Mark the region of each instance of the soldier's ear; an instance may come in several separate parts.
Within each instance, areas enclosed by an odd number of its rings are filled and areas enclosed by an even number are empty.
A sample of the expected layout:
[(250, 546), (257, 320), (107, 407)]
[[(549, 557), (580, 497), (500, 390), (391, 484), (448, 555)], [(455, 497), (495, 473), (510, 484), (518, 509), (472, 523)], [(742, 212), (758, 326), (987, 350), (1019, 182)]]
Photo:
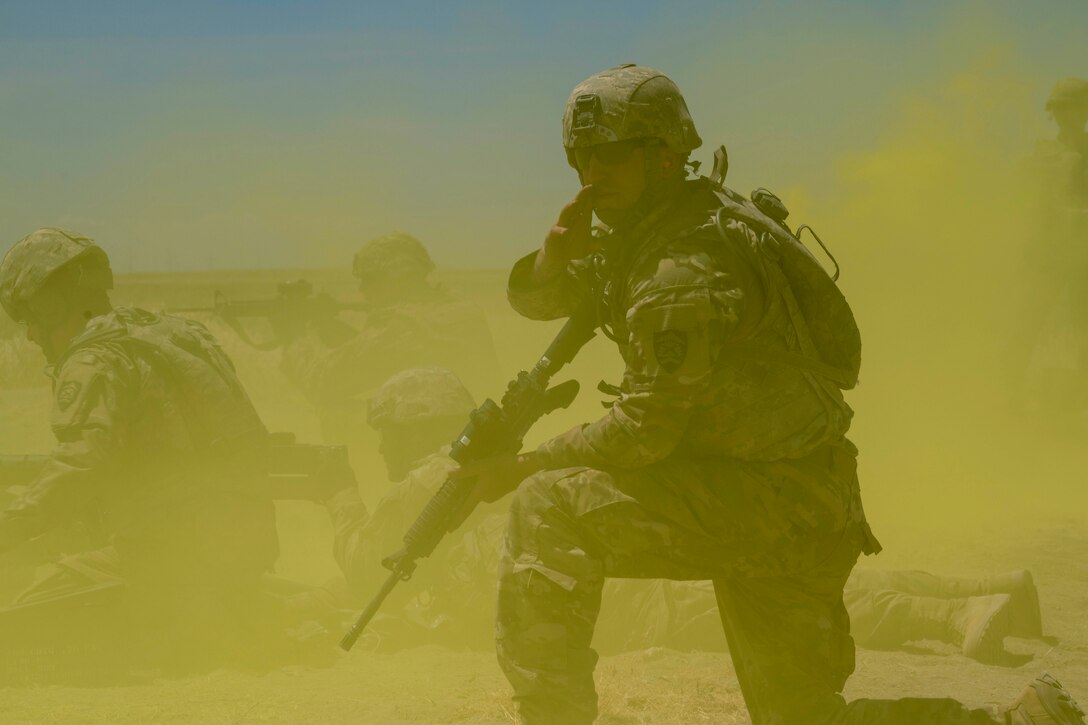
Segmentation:
[(659, 153), (660, 160), (663, 176), (667, 177), (675, 173), (681, 167), (683, 162), (679, 154), (666, 146), (661, 146)]

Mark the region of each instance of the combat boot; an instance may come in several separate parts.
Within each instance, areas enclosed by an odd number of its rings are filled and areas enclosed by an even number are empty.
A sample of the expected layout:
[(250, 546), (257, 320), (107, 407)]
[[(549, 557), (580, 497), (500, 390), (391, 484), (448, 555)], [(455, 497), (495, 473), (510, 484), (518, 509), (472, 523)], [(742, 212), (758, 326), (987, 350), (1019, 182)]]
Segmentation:
[(1010, 595), (1011, 599), (1009, 610), (1009, 635), (1031, 638), (1042, 638), (1041, 616), (1038, 595), (1031, 572), (1024, 570), (1017, 570), (995, 576), (979, 579), (971, 579), (947, 577), (938, 577), (937, 582), (938, 591), (933, 595), (949, 599), (972, 597), (1004, 593)]
[(1020, 570), (982, 580), (986, 589), (985, 593), (1008, 593), (1011, 598), (1009, 609), (1009, 633), (1014, 636), (1030, 638), (1039, 638), (1043, 637), (1038, 593), (1030, 572), (1026, 570)]
[(994, 664), (1003, 662), (1007, 656), (1003, 644), (1004, 637), (1008, 635), (1008, 609), (1010, 597), (1007, 593), (958, 599), (940, 599), (928, 597), (911, 597), (910, 617), (911, 639), (935, 639), (960, 646), (963, 654), (980, 662)]
[(1005, 710), (1006, 725), (1085, 725), (1085, 713), (1058, 681), (1048, 674), (1044, 674), (1029, 685), (1013, 703)]

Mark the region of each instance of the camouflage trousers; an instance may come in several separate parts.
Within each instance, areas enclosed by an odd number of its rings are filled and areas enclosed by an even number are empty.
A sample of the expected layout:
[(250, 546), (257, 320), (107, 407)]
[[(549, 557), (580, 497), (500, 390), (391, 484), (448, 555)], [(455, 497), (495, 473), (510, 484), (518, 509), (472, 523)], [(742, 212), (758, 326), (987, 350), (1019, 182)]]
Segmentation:
[(639, 470), (566, 469), (539, 473), (523, 482), (514, 495), (500, 564), (496, 640), (499, 661), (514, 690), (515, 706), (524, 725), (589, 725), (598, 713), (593, 677), (598, 654), (590, 646), (606, 577), (713, 580), (720, 615), (746, 704), (755, 725), (806, 723), (999, 723), (992, 715), (948, 699), (846, 702), (840, 693), (854, 666), (854, 646), (842, 594), (847, 578), (869, 535), (860, 507), (852, 446), (826, 446), (803, 460), (753, 463), (731, 460), (705, 461), (669, 459)]

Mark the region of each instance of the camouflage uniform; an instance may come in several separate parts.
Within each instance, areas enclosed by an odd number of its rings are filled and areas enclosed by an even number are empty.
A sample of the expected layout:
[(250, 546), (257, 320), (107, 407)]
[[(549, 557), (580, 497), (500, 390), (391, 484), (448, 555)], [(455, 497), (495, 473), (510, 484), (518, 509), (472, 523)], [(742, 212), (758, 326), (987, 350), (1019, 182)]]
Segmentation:
[[(133, 615), (153, 639), (196, 645), (192, 639), (214, 621), (236, 626), (254, 619), (253, 596), (262, 573), (271, 567), (278, 552), (272, 502), (262, 490), (260, 454), (267, 433), (226, 357), (208, 331), (198, 323), (125, 307), (91, 319), (56, 362), (52, 372), (54, 400), (51, 422), (58, 444), (40, 477), (0, 515), (0, 527), (28, 538), (77, 518), (92, 518), (109, 539), (106, 548), (67, 557), (19, 599), (25, 604), (77, 593), (104, 583), (125, 582)], [(30, 281), (41, 242), (63, 233), (43, 229), (10, 251), (0, 272), (1, 295), (9, 312), (17, 308), (20, 287), (38, 285), (43, 280)], [(74, 235), (56, 241), (62, 247), (73, 240), (97, 250), (89, 241)]]
[[(371, 630), (389, 639), (381, 644), (399, 648), (423, 643), (475, 647), (486, 641), (494, 605), (494, 574), (505, 516), (494, 506), (480, 507), (458, 531), (446, 537), (410, 585), (394, 590)], [(364, 602), (374, 595), (389, 572), (381, 566), (382, 558), (400, 549), (405, 532), (455, 467), (444, 449), (422, 459), (415, 464), (406, 479), (400, 482), (369, 512), (355, 488), (339, 492), (326, 503), (334, 528), (334, 555), (347, 581), (354, 603)]]
[[(568, 317), (588, 299), (601, 304), (626, 366), (620, 396), (605, 416), (541, 444), (537, 453), (546, 470), (525, 480), (514, 494), (500, 568), (496, 635), (499, 660), (512, 685), (520, 719), (530, 725), (591, 723), (597, 712), (592, 672), (598, 657), (590, 645), (606, 576), (713, 580), (721, 618), (744, 696), (754, 723), (879, 722), (998, 722), (984, 711), (970, 711), (952, 700), (856, 701), (847, 705), (840, 693), (854, 666), (854, 648), (841, 592), (860, 551), (876, 549), (860, 506), (854, 447), (845, 438), (852, 414), (835, 384), (804, 370), (731, 353), (731, 345), (799, 356), (803, 354), (781, 292), (772, 283), (752, 228), (726, 219), (723, 239), (711, 221), (721, 202), (704, 179), (660, 195), (602, 238), (605, 280), (596, 281), (572, 268), (539, 284), (532, 279), (535, 252), (516, 263), (507, 291), (514, 309), (530, 319)], [(676, 85), (652, 69), (625, 66), (594, 76), (573, 91), (564, 130), (581, 131), (624, 116), (609, 99), (614, 86), (643, 122), (640, 135), (660, 137), (681, 153), (697, 146), (681, 140), (695, 134)], [(674, 128), (673, 137), (654, 131), (654, 124)], [(580, 140), (564, 138), (570, 154)], [(614, 129), (607, 141), (624, 140)]]
[(344, 442), (366, 435), (362, 422), (363, 400), (391, 375), (413, 366), (432, 365), (447, 367), (461, 376), (471, 390), (491, 389), (500, 378), (494, 345), (485, 317), (476, 305), (450, 297), (446, 292), (423, 281), (434, 266), (421, 243), (406, 235), (394, 234), (371, 241), (356, 255), (355, 273), (363, 282), (372, 277), (400, 278), (406, 276), (413, 282), (404, 284), (399, 300), (380, 303), (367, 311), (365, 325), (358, 335), (336, 347), (328, 347), (312, 334), (292, 341), (284, 349), (280, 367), (318, 409), (326, 439)]
[(57, 366), (52, 426), (59, 443), (51, 462), (33, 486), (2, 515), (22, 522), (28, 534), (61, 524), (71, 515), (95, 515), (110, 537), (111, 545), (103, 550), (64, 557), (53, 572), (22, 595), (17, 603), (24, 604), (68, 594), (109, 581), (125, 581), (137, 612), (177, 626), (177, 641), (199, 634), (215, 622), (231, 627), (256, 620), (254, 608), (260, 576), (272, 567), (277, 553), (274, 511), (256, 473), (260, 469), (251, 446), (260, 445), (265, 431), (217, 344), (198, 323), (122, 308), (92, 322)]

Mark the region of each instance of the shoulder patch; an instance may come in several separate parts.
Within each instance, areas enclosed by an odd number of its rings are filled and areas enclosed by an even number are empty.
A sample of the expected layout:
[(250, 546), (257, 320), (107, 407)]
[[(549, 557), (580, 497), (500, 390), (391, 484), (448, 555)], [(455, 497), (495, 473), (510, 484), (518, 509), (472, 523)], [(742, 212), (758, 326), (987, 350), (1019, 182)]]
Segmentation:
[(63, 412), (67, 410), (76, 399), (82, 387), (82, 383), (74, 380), (68, 380), (61, 385), (56, 394), (56, 399), (59, 410)]

